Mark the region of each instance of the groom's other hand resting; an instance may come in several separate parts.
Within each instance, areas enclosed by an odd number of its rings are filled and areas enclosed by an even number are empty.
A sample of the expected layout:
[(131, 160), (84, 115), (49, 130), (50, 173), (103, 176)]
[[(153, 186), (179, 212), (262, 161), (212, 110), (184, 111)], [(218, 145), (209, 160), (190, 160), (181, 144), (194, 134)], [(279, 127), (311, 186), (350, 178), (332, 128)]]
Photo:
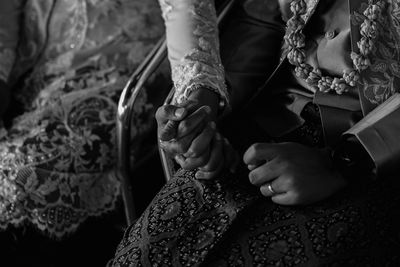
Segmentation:
[(347, 184), (346, 180), (337, 171), (333, 169), (331, 160), (327, 151), (317, 149), (308, 147), (295, 143), (281, 143), (275, 144), (263, 143), (259, 143), (251, 146), (245, 153), (243, 158), (244, 162), (249, 168), (249, 179), (252, 184), (259, 187), (262, 194), (267, 197), (271, 197), (272, 201), (278, 204), (287, 205), (291, 205), (310, 204), (324, 199), (332, 195)]

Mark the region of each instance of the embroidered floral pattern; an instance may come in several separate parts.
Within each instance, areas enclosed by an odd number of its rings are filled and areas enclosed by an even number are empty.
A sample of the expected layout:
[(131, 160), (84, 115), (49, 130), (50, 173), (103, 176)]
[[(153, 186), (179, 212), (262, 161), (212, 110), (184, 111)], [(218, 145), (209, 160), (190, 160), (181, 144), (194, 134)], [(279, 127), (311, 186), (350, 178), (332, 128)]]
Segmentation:
[[(399, 45), (400, 37), (400, 2), (392, 0), (386, 0), (384, 7), (380, 12), (363, 2), (351, 16), (352, 25), (361, 29), (361, 38), (357, 43), (357, 47), (361, 52), (370, 50), (372, 60), (370, 68), (363, 70), (360, 82), (361, 90), (366, 98), (372, 105), (371, 109), (376, 106), (382, 103), (399, 90), (400, 82), (400, 70), (399, 66), (400, 58), (400, 49)], [(375, 42), (375, 46), (372, 50), (366, 38), (376, 36), (378, 31), (379, 33)], [(366, 23), (366, 18), (373, 18), (380, 17), (376, 24), (370, 23)], [(381, 31), (376, 28), (386, 29)]]

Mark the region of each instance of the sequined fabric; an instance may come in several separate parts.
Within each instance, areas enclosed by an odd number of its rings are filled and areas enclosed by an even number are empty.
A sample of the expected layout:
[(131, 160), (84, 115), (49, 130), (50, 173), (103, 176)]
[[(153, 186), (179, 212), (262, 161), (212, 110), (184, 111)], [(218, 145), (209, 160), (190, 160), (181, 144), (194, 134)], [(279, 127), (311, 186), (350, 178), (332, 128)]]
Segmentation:
[[(120, 181), (114, 176), (114, 167), (116, 162), (115, 125), (116, 108), (119, 95), (129, 76), (162, 34), (162, 19), (157, 1), (74, 0), (40, 1), (29, 0), (24, 7), (24, 23), (22, 40), (31, 40), (21, 43), (12, 75), (13, 79), (19, 79), (13, 94), (24, 107), (24, 113), (14, 119), (12, 126), (0, 137), (0, 229), (5, 230), (10, 226), (33, 225), (47, 235), (59, 238), (74, 232), (89, 216), (99, 216), (114, 209), (120, 194)], [(132, 124), (133, 139), (146, 132), (152, 122), (150, 111), (154, 110), (144, 93), (139, 98)], [(27, 66), (33, 66), (32, 72), (26, 72)]]

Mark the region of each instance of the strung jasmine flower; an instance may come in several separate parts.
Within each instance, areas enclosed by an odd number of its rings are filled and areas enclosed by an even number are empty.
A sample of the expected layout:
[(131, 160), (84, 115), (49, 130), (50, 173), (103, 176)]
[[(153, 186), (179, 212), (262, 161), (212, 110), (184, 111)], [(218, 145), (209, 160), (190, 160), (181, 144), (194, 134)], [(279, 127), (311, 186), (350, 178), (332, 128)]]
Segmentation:
[(347, 83), (351, 86), (355, 86), (356, 82), (359, 80), (359, 76), (357, 72), (354, 70), (348, 71), (350, 70), (344, 70), (343, 73), (343, 77), (346, 83)]
[(384, 7), (384, 3), (381, 1), (375, 4), (370, 4), (367, 9), (363, 12), (364, 16), (365, 16), (370, 20), (377, 20), (381, 16), (383, 7)]
[(370, 60), (364, 57), (363, 56), (363, 55), (352, 52), (351, 54), (351, 58), (355, 67), (357, 71), (361, 71), (366, 69), (367, 68), (371, 65)]
[(362, 37), (360, 41), (356, 43), (359, 49), (361, 54), (363, 55), (367, 55), (371, 53), (374, 48), (374, 42), (372, 40), (365, 37)]
[(333, 78), (326, 76), (325, 77), (321, 77), (318, 81), (318, 86), (317, 84), (318, 89), (322, 92), (329, 92), (327, 91), (331, 90), (331, 86), (332, 84)]
[(302, 64), (301, 65), (296, 67), (295, 70), (295, 75), (300, 78), (305, 79), (307, 79), (310, 74), (311, 70), (312, 72), (312, 67), (310, 65)]
[(309, 75), (306, 80), (307, 83), (311, 85), (317, 85), (319, 80), (320, 80), (322, 76), (321, 71), (317, 68), (313, 68), (313, 69), (309, 74)]
[(305, 23), (303, 19), (300, 17), (294, 17), (289, 20), (288, 19), (287, 25), (288, 29), (290, 29), (293, 33), (297, 33), (297, 32), (301, 31)]
[(289, 62), (294, 65), (298, 65), (302, 64), (305, 60), (306, 56), (304, 51), (300, 49), (294, 49), (289, 52), (291, 55), (289, 57)]
[(372, 38), (370, 39), (375, 39), (377, 36), (377, 23), (374, 21), (369, 20), (365, 20), (362, 24), (360, 30), (361, 35), (365, 37)]
[(292, 12), (293, 13), (302, 13), (306, 10), (307, 6), (305, 2), (301, 0), (295, 0), (291, 2), (290, 9)]
[(348, 91), (348, 87), (345, 82), (343, 78), (336, 78), (338, 77), (334, 78), (331, 84), (331, 88), (329, 89), (336, 91), (337, 94), (343, 94), (343, 93)]
[(384, 4), (382, 0), (374, 4), (370, 0), (369, 5), (364, 12), (365, 19), (360, 28), (361, 39), (357, 44), (360, 53), (351, 52), (351, 57), (355, 70), (345, 70), (341, 78), (334, 78), (327, 76), (323, 76), (320, 69), (314, 68), (305, 62), (306, 58), (305, 47), (305, 36), (302, 31), (306, 25), (302, 17), (307, 13), (307, 3), (303, 0), (293, 0), (290, 5), (290, 9), (294, 15), (287, 21), (287, 31), (284, 39), (289, 51), (286, 57), (290, 63), (295, 66), (295, 75), (305, 80), (311, 86), (323, 92), (335, 91), (338, 95), (348, 91), (355, 86), (359, 78), (359, 72), (368, 68), (372, 64), (368, 56), (375, 49), (374, 41), (378, 35), (378, 21), (381, 15)]

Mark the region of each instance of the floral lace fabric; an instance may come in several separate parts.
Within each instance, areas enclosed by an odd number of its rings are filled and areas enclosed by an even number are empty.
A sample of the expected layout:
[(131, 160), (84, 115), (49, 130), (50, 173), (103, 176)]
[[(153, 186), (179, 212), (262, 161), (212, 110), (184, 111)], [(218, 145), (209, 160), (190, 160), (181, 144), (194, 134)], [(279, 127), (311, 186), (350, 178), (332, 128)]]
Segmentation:
[[(99, 216), (114, 209), (120, 193), (120, 183), (114, 174), (114, 167), (116, 162), (115, 121), (117, 102), (122, 89), (134, 68), (138, 65), (161, 35), (163, 30), (159, 7), (156, 1), (134, 1), (130, 0), (110, 1), (59, 0), (46, 2), (51, 8), (38, 1), (28, 1), (24, 11), (25, 18), (30, 21), (30, 28), (24, 28), (25, 34), (22, 39), (30, 37), (28, 30), (39, 33), (29, 47), (20, 47), (13, 75), (17, 77), (27, 65), (34, 65), (34, 69), (14, 92), (23, 105), (26, 112), (14, 119), (11, 128), (2, 130), (0, 141), (0, 229), (7, 229), (10, 225), (17, 226), (31, 224), (50, 236), (60, 238), (73, 231), (90, 216)], [(146, 132), (152, 122), (148, 114), (154, 108), (144, 93), (136, 105), (132, 126), (136, 137)], [(51, 15), (48, 20), (48, 37), (40, 28), (42, 17), (37, 14), (46, 13)], [(21, 53), (30, 49), (30, 53)]]
[[(212, 0), (202, 1), (188, 0), (190, 1), (174, 0), (159, 0), (162, 10), (164, 19), (166, 22), (168, 32), (169, 23), (175, 23), (170, 21), (175, 19), (180, 16), (186, 18), (186, 24), (190, 27), (191, 36), (189, 37), (190, 49), (181, 51), (182, 55), (177, 62), (172, 62), (172, 77), (175, 88), (174, 101), (181, 104), (189, 95), (194, 90), (200, 85), (210, 88), (220, 95), (222, 99), (229, 103), (228, 94), (225, 83), (224, 72), (220, 57), (216, 10)], [(185, 8), (179, 9), (184, 1)], [(168, 34), (167, 38), (168, 44), (174, 40), (168, 40)], [(174, 28), (173, 24), (170, 28)], [(189, 40), (181, 40), (184, 42)], [(169, 46), (170, 52), (172, 48)], [(178, 50), (183, 48), (178, 47)]]

